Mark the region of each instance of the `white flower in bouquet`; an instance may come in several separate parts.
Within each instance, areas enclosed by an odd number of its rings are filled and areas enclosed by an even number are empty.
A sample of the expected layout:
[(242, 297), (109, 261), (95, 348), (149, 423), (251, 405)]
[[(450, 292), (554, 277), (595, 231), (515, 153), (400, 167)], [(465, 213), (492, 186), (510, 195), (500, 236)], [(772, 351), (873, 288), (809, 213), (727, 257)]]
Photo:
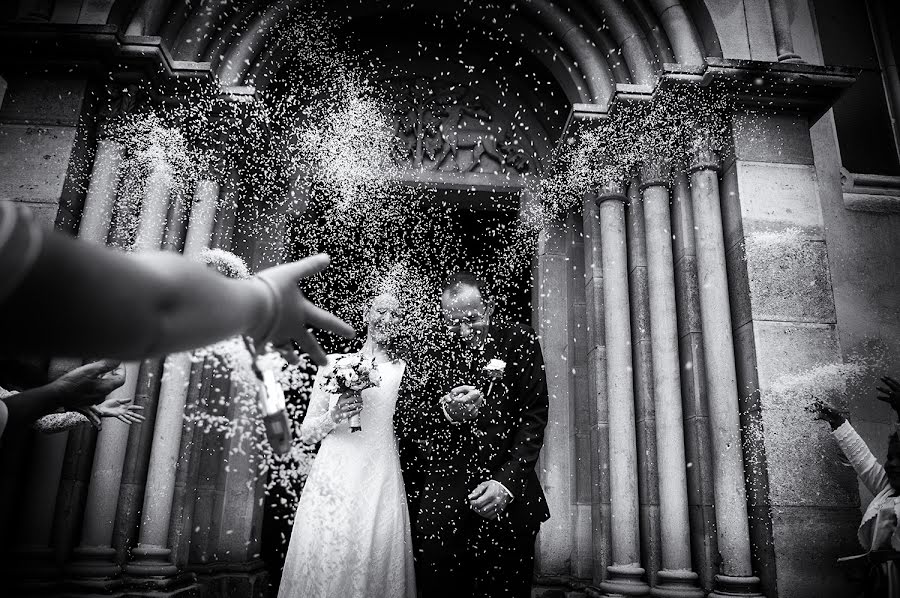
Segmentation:
[[(361, 393), (362, 391), (380, 385), (380, 378), (373, 358), (364, 358), (359, 353), (355, 353), (339, 357), (336, 361), (333, 370), (328, 375), (323, 389), (332, 394), (346, 394)], [(350, 418), (351, 432), (361, 431), (359, 415)]]

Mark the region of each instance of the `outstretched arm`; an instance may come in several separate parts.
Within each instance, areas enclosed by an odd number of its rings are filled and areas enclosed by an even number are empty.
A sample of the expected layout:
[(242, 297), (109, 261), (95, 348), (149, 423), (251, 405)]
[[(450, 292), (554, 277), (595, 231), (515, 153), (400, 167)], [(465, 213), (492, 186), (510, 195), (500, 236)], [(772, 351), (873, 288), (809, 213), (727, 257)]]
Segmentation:
[(862, 482), (874, 496), (891, 486), (883, 467), (877, 460), (868, 447), (849, 422), (845, 422), (833, 431), (833, 435)]
[(833, 406), (821, 400), (817, 400), (807, 409), (815, 414), (815, 418), (827, 422), (831, 428), (834, 438), (863, 483), (873, 494), (877, 494), (890, 485), (885, 472), (866, 444), (842, 414)]
[(248, 280), (230, 280), (181, 255), (164, 252), (152, 252), (130, 255), (57, 234), (41, 232), (25, 211), (0, 206), (0, 238), (0, 271), (7, 265), (17, 280), (0, 287), (0, 330), (0, 354), (17, 352), (80, 356), (99, 355), (127, 359), (136, 359), (197, 347), (238, 334), (247, 334), (259, 342), (269, 340), (283, 342), (295, 337), (316, 362), (323, 364), (326, 356), (306, 327), (310, 324), (346, 336), (354, 335), (349, 325), (307, 301), (297, 287), (298, 280), (325, 270), (330, 260), (324, 254), (266, 270)]
[(9, 396), (3, 399), (8, 411), (10, 424), (14, 426), (26, 425), (43, 416), (61, 409), (72, 410), (90, 406), (100, 402), (111, 392), (123, 384), (125, 380), (123, 375), (108, 375), (120, 365), (114, 361), (100, 361), (87, 364), (68, 372), (53, 382)]

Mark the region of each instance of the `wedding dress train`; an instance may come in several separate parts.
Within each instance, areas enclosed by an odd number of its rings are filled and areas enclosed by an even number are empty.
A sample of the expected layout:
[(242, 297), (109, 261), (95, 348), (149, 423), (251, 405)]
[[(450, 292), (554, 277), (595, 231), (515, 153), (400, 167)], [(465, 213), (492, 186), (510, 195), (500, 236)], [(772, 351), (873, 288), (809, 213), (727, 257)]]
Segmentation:
[(393, 425), (393, 415), (405, 364), (401, 361), (379, 364), (380, 386), (362, 391), (361, 431), (351, 433), (347, 422), (335, 425), (328, 412), (338, 397), (324, 391), (323, 384), (330, 367), (323, 367), (316, 379), (301, 434), (308, 443), (322, 441), (298, 504), (278, 598), (415, 598), (416, 593), (408, 511)]

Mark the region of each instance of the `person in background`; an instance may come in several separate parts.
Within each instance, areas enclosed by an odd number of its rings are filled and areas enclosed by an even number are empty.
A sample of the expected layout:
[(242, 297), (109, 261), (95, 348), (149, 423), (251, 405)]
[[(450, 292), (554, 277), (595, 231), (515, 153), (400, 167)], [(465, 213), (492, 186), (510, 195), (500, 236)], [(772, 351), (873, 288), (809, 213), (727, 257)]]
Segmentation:
[(261, 345), (270, 341), (280, 345), (295, 339), (317, 364), (324, 365), (327, 357), (307, 326), (314, 326), (352, 339), (354, 332), (351, 326), (308, 301), (296, 286), (300, 280), (322, 272), (329, 264), (329, 257), (323, 254), (267, 269), (246, 281), (226, 278), (185, 256), (169, 252), (124, 253), (68, 237), (60, 233), (42, 231), (28, 211), (9, 202), (0, 202), (0, 328), (0, 355), (19, 354), (140, 359), (198, 347), (238, 334), (248, 335)]
[[(900, 516), (900, 437), (896, 428), (890, 436), (886, 461), (881, 465), (866, 444), (843, 415), (834, 407), (823, 401), (817, 401), (813, 406), (816, 418), (827, 422), (832, 430), (832, 434), (862, 482), (874, 496), (864, 513), (858, 532), (858, 540), (867, 554), (879, 551), (900, 551), (900, 532), (897, 527)], [(900, 571), (895, 560), (888, 560), (874, 567), (874, 577), (869, 583), (875, 589), (873, 595), (895, 597), (900, 595)], [(900, 424), (900, 383), (888, 376), (882, 380), (886, 386), (878, 387), (878, 399), (889, 404), (897, 415)]]

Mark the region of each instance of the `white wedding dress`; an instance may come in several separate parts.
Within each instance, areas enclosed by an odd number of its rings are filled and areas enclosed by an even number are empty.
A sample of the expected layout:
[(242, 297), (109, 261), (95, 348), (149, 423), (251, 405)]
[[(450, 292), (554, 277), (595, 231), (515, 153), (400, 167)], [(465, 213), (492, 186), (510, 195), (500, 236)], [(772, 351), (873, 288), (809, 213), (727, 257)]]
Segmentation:
[(361, 432), (351, 433), (347, 422), (336, 425), (328, 414), (338, 397), (323, 390), (324, 377), (331, 368), (332, 356), (328, 366), (321, 368), (314, 384), (307, 413), (301, 428), (301, 437), (310, 444), (322, 440), (299, 501), (278, 595), (279, 598), (416, 598), (409, 518), (393, 423), (393, 416), (405, 364), (401, 361), (379, 364), (380, 386), (362, 391)]

